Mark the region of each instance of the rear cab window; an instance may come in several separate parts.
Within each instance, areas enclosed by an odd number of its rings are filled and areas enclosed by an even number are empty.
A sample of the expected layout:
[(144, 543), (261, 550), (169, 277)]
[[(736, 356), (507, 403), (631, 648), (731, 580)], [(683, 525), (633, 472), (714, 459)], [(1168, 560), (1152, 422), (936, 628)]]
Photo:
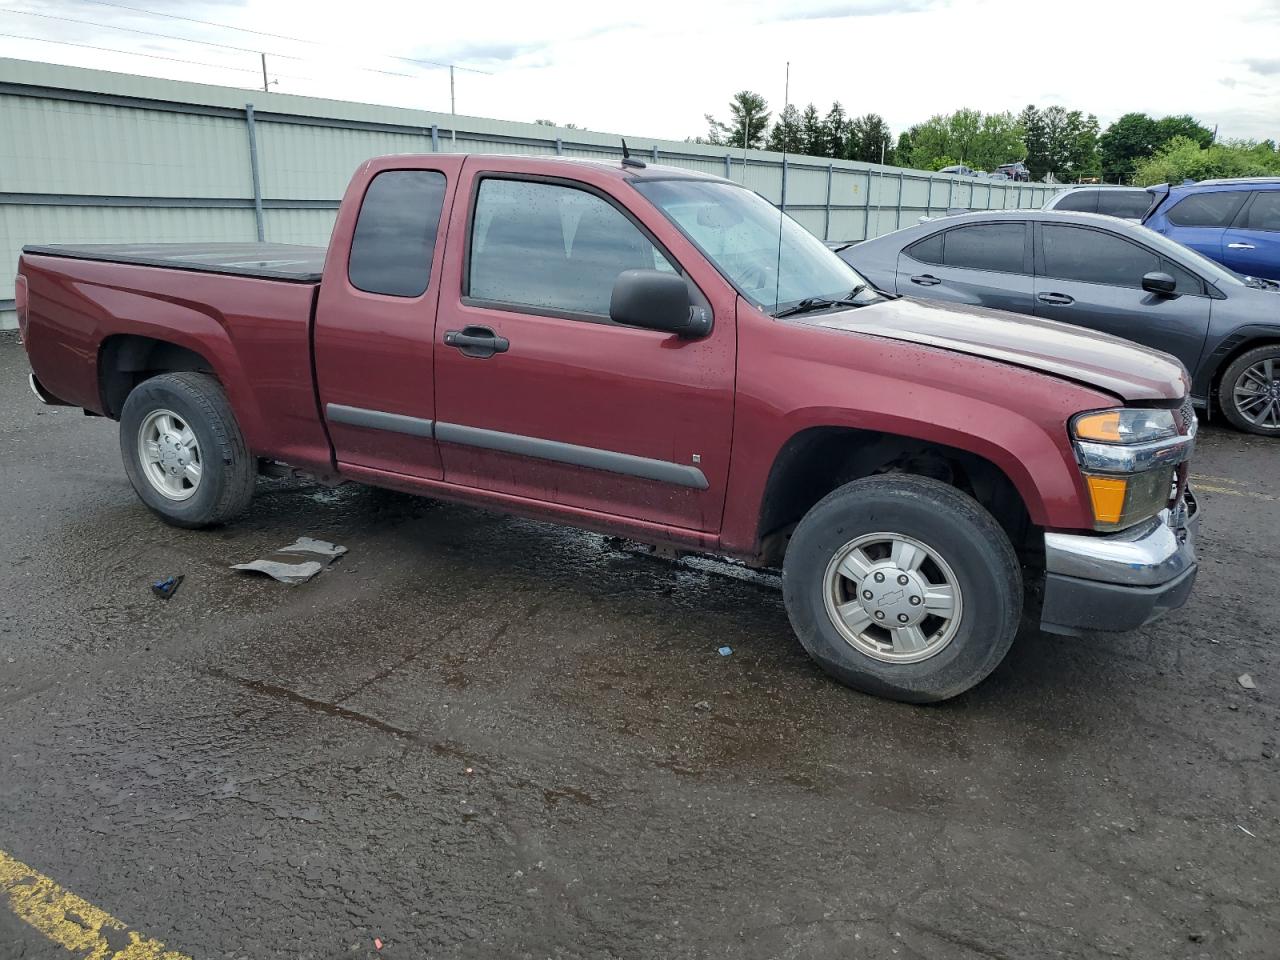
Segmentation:
[(441, 172), (426, 170), (392, 170), (378, 173), (370, 183), (363, 198), (353, 236), (348, 264), (348, 278), (353, 287), (365, 292), (407, 298), (420, 297), (428, 288), (447, 179)]

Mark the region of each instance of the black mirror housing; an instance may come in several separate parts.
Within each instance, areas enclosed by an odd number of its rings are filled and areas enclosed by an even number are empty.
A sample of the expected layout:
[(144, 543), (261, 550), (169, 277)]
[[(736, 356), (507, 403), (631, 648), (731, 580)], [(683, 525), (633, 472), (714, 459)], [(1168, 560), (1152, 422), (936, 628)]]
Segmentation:
[(710, 331), (710, 316), (707, 310), (692, 304), (687, 280), (680, 275), (656, 270), (632, 269), (620, 273), (613, 287), (610, 305), (610, 317), (614, 322), (625, 325), (668, 332), (684, 338), (695, 338), (707, 335)]
[(1162, 270), (1145, 274), (1142, 279), (1142, 289), (1147, 292), (1164, 296), (1173, 296), (1176, 292), (1176, 281), (1174, 277)]

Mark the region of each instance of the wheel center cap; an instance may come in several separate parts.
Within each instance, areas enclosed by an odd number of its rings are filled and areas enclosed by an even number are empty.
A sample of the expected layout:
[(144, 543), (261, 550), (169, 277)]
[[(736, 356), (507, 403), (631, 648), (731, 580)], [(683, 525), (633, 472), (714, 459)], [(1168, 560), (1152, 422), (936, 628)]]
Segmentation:
[(165, 433), (158, 442), (160, 453), (160, 464), (165, 471), (175, 475), (183, 469), (187, 462), (186, 452), (182, 447), (177, 436), (171, 433)]
[(875, 623), (889, 629), (915, 625), (923, 620), (927, 614), (925, 604), (926, 584), (915, 572), (904, 570), (891, 563), (874, 566), (858, 587), (858, 598), (864, 610), (871, 616)]

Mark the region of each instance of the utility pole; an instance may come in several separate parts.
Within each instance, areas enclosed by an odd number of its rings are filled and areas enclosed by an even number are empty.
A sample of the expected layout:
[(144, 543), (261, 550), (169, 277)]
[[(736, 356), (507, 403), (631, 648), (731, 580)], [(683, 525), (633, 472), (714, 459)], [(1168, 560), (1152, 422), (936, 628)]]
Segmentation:
[(261, 61), (263, 84), (263, 88), (264, 92), (269, 92), (267, 70), (265, 58), (265, 53), (260, 54)]
[(451, 126), (451, 139), (452, 147), (456, 153), (456, 105), (455, 94), (454, 65), (450, 64), (449, 68), (450, 82), (451, 115), (453, 118)]

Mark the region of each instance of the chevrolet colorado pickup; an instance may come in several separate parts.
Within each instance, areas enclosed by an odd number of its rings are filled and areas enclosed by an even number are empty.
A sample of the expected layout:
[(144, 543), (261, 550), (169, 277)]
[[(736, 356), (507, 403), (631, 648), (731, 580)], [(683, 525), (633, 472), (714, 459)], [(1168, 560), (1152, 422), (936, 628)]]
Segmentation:
[(802, 228), (751, 191), (724, 179), (639, 163), (432, 154), (374, 159), (360, 167), (344, 197), (327, 250), (274, 244), (27, 246), (18, 266), (17, 307), (37, 397), (117, 420), (124, 467), (141, 501), (168, 523), (193, 528), (229, 521), (249, 505), (260, 470), (290, 468), (328, 482), (357, 481), (565, 523), (680, 551), (705, 551), (781, 571), (785, 604), (800, 643), (834, 677), (861, 690), (916, 703), (951, 698), (984, 679), (1008, 652), (1027, 602), (1045, 631), (1131, 630), (1187, 600), (1196, 575), (1196, 508), (1186, 480), (1196, 429), (1184, 368), (1170, 356), (1077, 327), (978, 308), (926, 303), (879, 292)]

